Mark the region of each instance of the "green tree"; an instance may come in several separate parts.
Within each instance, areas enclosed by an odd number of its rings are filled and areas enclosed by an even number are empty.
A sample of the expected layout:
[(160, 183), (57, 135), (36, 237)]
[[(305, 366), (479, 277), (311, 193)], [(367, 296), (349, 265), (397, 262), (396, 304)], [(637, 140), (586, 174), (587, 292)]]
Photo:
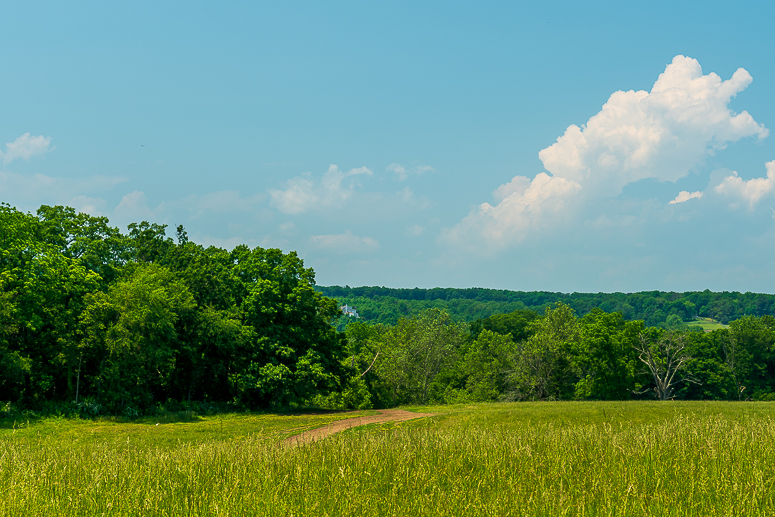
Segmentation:
[(392, 405), (404, 403), (427, 403), (437, 376), (446, 368), (450, 367), (456, 359), (456, 353), (466, 334), (465, 326), (452, 321), (448, 313), (434, 308), (422, 312), (417, 318), (404, 318), (396, 325), (383, 334), (378, 351), (380, 355), (374, 367), (376, 375), (379, 379), (378, 389), (385, 397), (381, 404)]
[(723, 349), (725, 362), (729, 369), (735, 382), (739, 397), (757, 399), (775, 391), (775, 344), (775, 317), (765, 316), (759, 318), (751, 316), (746, 316), (730, 323), (729, 334), (729, 340), (725, 340)]
[(37, 217), (21, 213), (5, 205), (0, 205), (0, 290), (4, 307), (2, 337), (7, 365), (5, 386), (15, 386), (7, 396), (23, 398), (28, 405), (38, 405), (51, 398), (60, 400), (75, 395), (75, 369), (78, 363), (77, 344), (80, 338), (79, 318), (84, 306), (84, 295), (98, 288), (101, 278), (77, 260), (63, 254), (56, 246), (41, 239), (45, 231)]
[(84, 213), (78, 213), (72, 207), (42, 205), (37, 212), (40, 230), (39, 240), (55, 247), (62, 255), (77, 260), (86, 268), (100, 275), (103, 282), (107, 284), (115, 280), (120, 269), (129, 259), (129, 244), (118, 228), (110, 227), (107, 217), (94, 217)]
[(462, 359), (460, 368), (466, 376), (465, 387), (470, 400), (480, 402), (497, 400), (507, 389), (508, 374), (513, 370), (513, 360), (517, 346), (508, 334), (504, 335), (484, 329), (465, 349), (465, 353)]
[(324, 297), (314, 290), (314, 271), (306, 267), (294, 252), (286, 254), (276, 249), (249, 248), (239, 245), (232, 253), (235, 273), (240, 282), (236, 298), (244, 324), (253, 328), (253, 339), (242, 358), (242, 366), (229, 378), (236, 398), (245, 404), (256, 407), (276, 406), (305, 400), (317, 393), (325, 393), (338, 390), (346, 374), (342, 367), (344, 335), (337, 333), (330, 323), (340, 312), (334, 300)]
[(510, 384), (513, 399), (536, 399), (540, 400), (569, 398), (573, 391), (574, 378), (571, 363), (571, 352), (580, 338), (580, 331), (577, 319), (569, 306), (558, 303), (555, 309), (547, 308), (544, 317), (535, 322), (532, 335), (518, 347), (514, 361), (514, 371), (510, 377)]
[(110, 286), (107, 293), (99, 292), (90, 295), (82, 320), (88, 332), (83, 343), (99, 359), (100, 367), (92, 382), (100, 385), (99, 399), (102, 403), (117, 410), (123, 410), (128, 407), (136, 409), (150, 406), (153, 402), (166, 400), (181, 346), (179, 339), (182, 321), (192, 317), (196, 304), (188, 288), (167, 269), (156, 265), (136, 265), (127, 277)]
[[(687, 346), (687, 352), (691, 359), (687, 363), (687, 370), (692, 378), (696, 379), (697, 383), (687, 383), (679, 393), (687, 399), (738, 400), (742, 394), (739, 390), (733, 373), (738, 366), (733, 350), (730, 350), (730, 334), (727, 328), (710, 332), (690, 332), (685, 334)], [(732, 357), (726, 356), (732, 351)]]
[(623, 400), (631, 398), (634, 387), (638, 360), (633, 347), (637, 343), (638, 335), (644, 330), (642, 321), (625, 322), (619, 313), (606, 313), (599, 309), (595, 309), (580, 320), (580, 333), (578, 341), (572, 345), (572, 366), (579, 379), (575, 384), (575, 397), (583, 399)]
[(497, 314), (487, 318), (473, 321), (470, 325), (470, 330), (473, 337), (476, 338), (482, 330), (488, 330), (503, 335), (511, 335), (512, 340), (516, 342), (521, 341), (528, 338), (532, 329), (531, 324), (538, 316), (535, 311), (524, 309), (520, 309), (506, 314)]

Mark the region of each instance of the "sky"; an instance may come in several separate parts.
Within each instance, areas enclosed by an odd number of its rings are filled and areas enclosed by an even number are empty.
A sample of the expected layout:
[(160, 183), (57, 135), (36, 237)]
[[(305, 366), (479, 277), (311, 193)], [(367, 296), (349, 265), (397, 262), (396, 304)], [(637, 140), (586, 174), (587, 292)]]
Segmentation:
[(108, 218), (115, 227), (142, 221), (185, 227), (192, 241), (231, 249), (238, 244), (294, 250), (315, 270), (318, 285), (413, 287), (465, 287), (572, 292), (727, 290), (775, 293), (775, 76), (772, 2), (655, 2), (627, 5), (621, 2), (135, 2), (7, 2), (2, 5), (0, 100), (0, 200), (26, 212), (57, 203)]

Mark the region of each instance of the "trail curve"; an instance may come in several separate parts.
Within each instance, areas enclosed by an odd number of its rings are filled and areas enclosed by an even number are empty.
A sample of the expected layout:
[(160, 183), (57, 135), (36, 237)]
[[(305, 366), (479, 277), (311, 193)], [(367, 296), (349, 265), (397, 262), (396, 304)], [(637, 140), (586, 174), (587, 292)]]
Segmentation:
[(419, 418), (435, 416), (437, 414), (429, 413), (419, 413), (396, 409), (390, 409), (386, 410), (379, 410), (379, 415), (374, 415), (341, 420), (330, 423), (322, 427), (310, 430), (290, 437), (283, 441), (287, 444), (292, 445), (308, 443), (323, 439), (347, 429), (375, 423), (394, 422), (401, 422)]

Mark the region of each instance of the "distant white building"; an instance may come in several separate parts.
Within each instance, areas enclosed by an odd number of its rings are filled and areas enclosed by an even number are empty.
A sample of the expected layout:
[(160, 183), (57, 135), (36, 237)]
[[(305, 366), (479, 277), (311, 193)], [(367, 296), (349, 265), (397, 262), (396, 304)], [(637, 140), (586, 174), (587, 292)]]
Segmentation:
[(352, 317), (359, 318), (359, 316), (355, 308), (348, 305), (344, 305), (344, 306), (339, 307), (343, 314)]

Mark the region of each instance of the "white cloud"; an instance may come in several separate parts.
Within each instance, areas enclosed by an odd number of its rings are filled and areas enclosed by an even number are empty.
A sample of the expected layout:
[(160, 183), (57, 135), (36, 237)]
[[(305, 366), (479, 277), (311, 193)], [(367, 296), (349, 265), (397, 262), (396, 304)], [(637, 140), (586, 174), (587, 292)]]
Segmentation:
[(355, 168), (346, 172), (340, 171), (338, 167), (332, 164), (319, 182), (309, 174), (298, 176), (287, 181), (285, 189), (270, 190), (271, 204), (280, 211), (287, 214), (299, 214), (323, 207), (340, 205), (349, 199), (355, 191), (358, 176), (373, 176), (372, 171), (365, 167)]
[(399, 181), (403, 181), (403, 180), (407, 179), (408, 175), (404, 166), (394, 163), (387, 167), (387, 170), (394, 172), (397, 176)]
[(140, 191), (134, 191), (125, 195), (116, 207), (114, 211), (115, 215), (123, 221), (132, 222), (139, 222), (143, 220), (150, 221), (155, 220), (155, 215), (148, 206), (146, 195)]
[(531, 230), (541, 228), (564, 212), (567, 204), (582, 189), (578, 183), (563, 178), (553, 177), (545, 173), (540, 173), (531, 181), (525, 177), (516, 177), (508, 184), (500, 187), (494, 193), (494, 197), (502, 197), (500, 203), (495, 206), (484, 203), (466, 217), (456, 226), (443, 232), (442, 239), (473, 251), (486, 251), (487, 247), (498, 248), (524, 240)]
[(92, 216), (103, 216), (106, 205), (106, 201), (101, 198), (95, 198), (83, 195), (70, 199), (72, 200), (66, 205), (73, 207), (76, 211), (88, 214)]
[(54, 177), (41, 174), (27, 175), (8, 172), (0, 172), (0, 199), (13, 205), (22, 210), (36, 210), (41, 204), (56, 205), (68, 205), (94, 215), (102, 215), (106, 202), (100, 197), (95, 196), (96, 193), (110, 190), (127, 179), (123, 177), (95, 176), (83, 178), (72, 178)]
[(6, 143), (6, 152), (0, 151), (0, 155), (5, 165), (17, 159), (23, 159), (27, 160), (36, 155), (43, 154), (51, 150), (49, 147), (51, 141), (51, 137), (33, 136), (29, 132), (20, 136), (11, 143)]
[(750, 209), (753, 209), (756, 204), (763, 198), (775, 192), (775, 160), (766, 163), (766, 177), (743, 180), (736, 171), (723, 179), (721, 183), (714, 188), (716, 192), (748, 203)]
[(412, 201), (414, 198), (414, 192), (410, 187), (406, 186), (401, 190), (395, 193), (400, 198), (402, 202), (406, 203)]
[(425, 228), (424, 227), (420, 225), (415, 224), (406, 228), (406, 234), (410, 236), (419, 236), (423, 233)]
[(758, 123), (745, 111), (736, 115), (728, 106), (731, 99), (751, 83), (752, 77), (742, 68), (737, 70), (729, 80), (723, 81), (714, 73), (703, 75), (698, 60), (677, 55), (656, 81), (651, 91), (620, 91), (613, 93), (600, 112), (581, 127), (572, 124), (554, 144), (540, 152), (539, 156), (547, 170), (555, 176), (579, 182), (590, 195), (594, 192), (609, 196), (618, 195), (625, 184), (648, 178), (664, 181), (676, 181), (685, 176), (707, 156), (725, 147), (727, 143), (754, 136), (762, 139), (768, 135), (768, 130)]
[(669, 202), (669, 204), (676, 204), (683, 203), (689, 200), (694, 199), (701, 199), (703, 196), (703, 192), (699, 191), (693, 192), (691, 193), (687, 191), (681, 191), (674, 199)]
[(411, 168), (407, 168), (402, 165), (397, 163), (392, 163), (394, 164), (389, 165), (386, 169), (395, 173), (399, 181), (403, 181), (407, 179), (410, 174), (415, 174), (420, 175), (426, 173), (431, 173), (436, 171), (433, 167), (426, 165), (419, 166)]
[(349, 229), (344, 233), (340, 234), (318, 235), (312, 235), (309, 240), (315, 248), (336, 251), (340, 253), (347, 253), (371, 251), (378, 249), (379, 245), (378, 241), (370, 237), (361, 237), (354, 235)]
[[(495, 190), (493, 197), (497, 205), (482, 204), (454, 227), (443, 232), (442, 240), (471, 248), (473, 241), (497, 249), (521, 242), (534, 229), (563, 224), (572, 219), (572, 210), (582, 206), (598, 211), (602, 200), (618, 196), (625, 185), (648, 178), (660, 181), (677, 181), (730, 142), (749, 137), (765, 138), (769, 132), (745, 111), (738, 114), (729, 109), (730, 100), (752, 82), (750, 74), (741, 67), (725, 82), (715, 73), (704, 75), (698, 62), (694, 59), (678, 55), (667, 67), (649, 91), (618, 91), (612, 94), (600, 111), (581, 126), (571, 125), (555, 143), (538, 153), (546, 170), (532, 179), (520, 175)], [(747, 191), (760, 192), (770, 184), (758, 183), (746, 186)], [(681, 193), (673, 202), (683, 202)], [(693, 197), (701, 197), (699, 193), (687, 194)]]
[(266, 194), (261, 193), (243, 197), (237, 190), (226, 190), (206, 193), (199, 195), (191, 195), (181, 199), (165, 203), (165, 209), (187, 210), (193, 217), (208, 217), (214, 214), (245, 212), (249, 213), (257, 211), (260, 205), (266, 199)]

